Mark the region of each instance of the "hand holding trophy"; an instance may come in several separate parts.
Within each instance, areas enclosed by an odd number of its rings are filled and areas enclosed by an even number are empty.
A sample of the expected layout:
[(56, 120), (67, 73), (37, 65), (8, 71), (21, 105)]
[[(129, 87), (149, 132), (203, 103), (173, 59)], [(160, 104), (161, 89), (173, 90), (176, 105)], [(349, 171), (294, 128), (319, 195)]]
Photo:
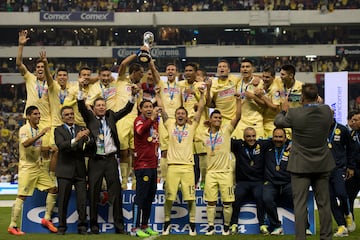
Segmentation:
[(147, 32), (144, 33), (143, 38), (143, 46), (138, 54), (138, 60), (143, 63), (146, 63), (150, 62), (152, 58), (150, 54), (150, 51), (153, 45), (154, 41), (154, 36), (152, 32), (147, 31)]

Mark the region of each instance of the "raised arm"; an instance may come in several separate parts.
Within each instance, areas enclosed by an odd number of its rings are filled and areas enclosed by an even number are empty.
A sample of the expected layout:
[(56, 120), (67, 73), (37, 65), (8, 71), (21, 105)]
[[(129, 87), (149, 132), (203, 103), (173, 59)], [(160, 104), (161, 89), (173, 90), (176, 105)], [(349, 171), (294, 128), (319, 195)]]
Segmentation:
[(241, 118), (241, 104), (242, 106), (241, 100), (241, 96), (240, 94), (236, 94), (235, 96), (236, 100), (236, 113), (235, 118), (231, 120), (231, 125), (232, 125), (234, 129), (240, 120)]
[(131, 54), (133, 55), (130, 55), (124, 59), (121, 63), (119, 67), (118, 74), (119, 77), (124, 75), (126, 73), (126, 69), (127, 67), (132, 61), (136, 59), (137, 55), (135, 54)]
[(24, 46), (27, 42), (29, 39), (27, 36), (28, 33), (27, 30), (21, 30), (23, 31), (19, 32), (18, 47), (18, 51), (16, 59), (16, 65), (20, 72), (22, 76), (28, 71), (26, 67), (23, 63), (23, 50)]
[(201, 115), (203, 111), (205, 106), (204, 95), (204, 91), (205, 91), (204, 87), (199, 87), (198, 89), (200, 93), (200, 97), (197, 110), (195, 114), (193, 119), (195, 120), (193, 121), (199, 122), (201, 117)]
[(149, 65), (149, 67), (151, 71), (155, 85), (157, 85), (160, 81), (160, 75), (158, 71), (154, 62), (154, 60), (151, 60), (148, 65)]
[(44, 64), (45, 76), (47, 81), (48, 87), (51, 87), (53, 85), (54, 81), (52, 75), (51, 77), (51, 73), (48, 65), (48, 61), (46, 55), (46, 51), (41, 51), (39, 54), (40, 59)]
[(45, 127), (47, 128), (42, 129), (42, 131), (41, 131), (36, 135), (32, 137), (27, 139), (23, 142), (22, 143), (25, 148), (29, 147), (30, 146), (36, 141), (40, 138), (44, 136), (48, 131), (50, 131), (51, 128), (49, 127)]
[(166, 114), (165, 108), (162, 101), (160, 93), (161, 89), (160, 87), (156, 87), (155, 90), (156, 95), (155, 96), (157, 103), (158, 108), (159, 106), (159, 113), (160, 111), (164, 124), (167, 121), (168, 117), (167, 112)]

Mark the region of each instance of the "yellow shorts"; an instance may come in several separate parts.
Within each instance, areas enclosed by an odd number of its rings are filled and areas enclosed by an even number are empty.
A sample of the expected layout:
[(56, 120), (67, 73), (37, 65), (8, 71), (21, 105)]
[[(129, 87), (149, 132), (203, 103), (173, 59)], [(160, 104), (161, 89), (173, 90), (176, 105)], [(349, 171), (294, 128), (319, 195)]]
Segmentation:
[(180, 165), (172, 164), (168, 166), (166, 177), (165, 188), (166, 200), (170, 200), (172, 201), (176, 200), (177, 193), (180, 186), (182, 194), (182, 199), (186, 201), (191, 200), (195, 200), (195, 188), (194, 165)]
[(36, 187), (38, 189), (41, 191), (47, 190), (51, 188), (56, 187), (54, 180), (52, 180), (47, 171), (43, 168), (38, 165), (39, 164), (34, 163), (34, 166), (28, 167), (30, 166), (23, 166), (19, 167), (18, 190), (18, 195), (25, 196), (32, 196), (33, 193)]
[(120, 143), (120, 150), (134, 149), (134, 123), (136, 116), (125, 116), (125, 117), (119, 120), (116, 124), (117, 131)]
[(209, 171), (211, 172), (207, 172), (205, 180), (204, 197), (204, 201), (217, 202), (218, 200), (218, 194), (220, 190), (221, 198), (222, 202), (233, 202), (235, 201), (234, 190), (233, 177), (233, 173), (231, 172), (213, 172)]

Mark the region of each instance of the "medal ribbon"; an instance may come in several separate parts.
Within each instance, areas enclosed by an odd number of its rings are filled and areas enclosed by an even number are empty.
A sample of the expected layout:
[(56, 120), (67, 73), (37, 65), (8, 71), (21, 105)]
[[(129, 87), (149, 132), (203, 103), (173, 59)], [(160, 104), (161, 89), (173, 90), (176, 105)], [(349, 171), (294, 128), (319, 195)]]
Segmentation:
[(105, 100), (107, 100), (108, 96), (108, 90), (110, 89), (103, 87), (102, 83), (100, 83), (100, 87), (102, 92), (102, 95)]
[(279, 156), (279, 152), (278, 148), (275, 147), (275, 158), (277, 166), (280, 166), (281, 161), (283, 156), (283, 154), (285, 150), (285, 146), (283, 146), (281, 150), (280, 154)]
[(245, 151), (250, 160), (253, 160), (253, 156), (255, 155), (255, 148), (254, 150), (253, 148), (251, 153), (248, 149), (249, 148), (245, 148)]
[(38, 92), (38, 96), (40, 100), (42, 97), (43, 91), (45, 87), (45, 81), (43, 81), (42, 86), (40, 84), (38, 79), (37, 78), (36, 83)]
[(169, 82), (167, 82), (168, 89), (170, 97), (170, 100), (173, 100), (174, 96), (174, 94), (176, 86), (176, 82), (175, 81), (174, 86), (175, 87), (171, 88)]
[(219, 131), (217, 131), (214, 140), (212, 137), (212, 133), (210, 130), (210, 138), (211, 148), (212, 152), (214, 152), (215, 146), (217, 139)]
[(61, 89), (60, 90), (59, 96), (60, 104), (63, 104), (66, 96), (67, 96), (67, 90), (65, 89), (63, 93)]
[[(33, 138), (38, 135), (38, 129), (35, 129), (35, 133), (34, 135), (33, 128), (30, 126), (31, 133), (32, 137)], [(37, 141), (38, 140), (34, 141), (32, 145), (34, 146), (37, 144), (35, 144)]]
[(176, 124), (176, 128), (178, 140), (179, 143), (183, 142), (182, 141), (182, 135), (183, 137), (182, 133), (183, 133), (186, 126), (186, 124), (184, 124), (184, 125), (181, 132), (179, 130)]

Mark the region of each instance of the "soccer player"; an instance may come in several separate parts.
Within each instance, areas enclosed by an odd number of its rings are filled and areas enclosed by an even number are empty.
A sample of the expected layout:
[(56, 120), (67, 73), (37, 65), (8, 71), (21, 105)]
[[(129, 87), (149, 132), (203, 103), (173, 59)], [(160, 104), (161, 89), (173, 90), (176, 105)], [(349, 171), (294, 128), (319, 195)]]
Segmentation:
[[(137, 108), (139, 100), (141, 97), (137, 95), (136, 103), (133, 108), (131, 112), (123, 118), (118, 121), (116, 125), (120, 142), (120, 168), (122, 180), (122, 189), (127, 190), (127, 181), (131, 171), (132, 167), (131, 161), (131, 157), (134, 147), (134, 130), (133, 125), (134, 121), (138, 114), (138, 108)], [(125, 58), (121, 63), (119, 67), (118, 73), (117, 86), (117, 97), (118, 109), (123, 108), (131, 97), (132, 89), (133, 84), (138, 84), (142, 78), (144, 74), (144, 68), (140, 64), (136, 63), (132, 63), (129, 67), (129, 74), (130, 75), (126, 76), (126, 68), (132, 61), (136, 59), (137, 55), (133, 54)]]
[[(181, 89), (177, 81), (178, 71), (176, 65), (172, 63), (169, 63), (166, 68), (167, 81), (164, 84), (161, 80), (159, 83), (159, 87), (161, 88), (160, 94), (162, 103), (164, 107), (167, 111), (168, 117), (168, 121), (172, 121), (175, 122), (175, 112), (182, 104), (182, 100)], [(160, 119), (159, 127), (161, 156), (160, 163), (160, 170), (162, 179), (164, 182), (166, 178), (167, 168), (167, 151), (168, 147), (169, 137), (168, 133), (163, 123), (162, 119)]]
[(107, 109), (111, 109), (111, 110), (115, 111), (119, 110), (117, 106), (116, 90), (116, 83), (112, 81), (111, 74), (111, 72), (109, 68), (105, 66), (101, 66), (98, 75), (99, 81), (93, 84), (92, 85), (89, 90), (86, 100), (86, 104), (90, 106), (94, 106), (93, 105), (94, 100), (100, 97), (104, 98), (106, 101), (106, 105)]
[[(42, 165), (41, 149), (42, 147), (42, 138), (50, 129), (50, 127), (42, 129), (38, 127), (40, 119), (40, 114), (39, 109), (35, 106), (28, 106), (25, 111), (26, 117), (28, 121), (25, 125), (20, 128), (19, 133), (19, 137), (20, 141), (19, 146), (19, 152), (20, 156), (19, 163), (19, 171), (18, 190), (17, 197), (13, 204), (10, 224), (8, 228), (8, 233), (15, 235), (22, 235), (26, 234), (17, 227), (17, 221), (21, 214), (23, 206), (23, 203), (28, 196), (32, 196), (35, 188), (37, 188), (42, 191), (46, 191), (50, 194), (56, 195), (57, 189), (55, 183), (46, 170)], [(46, 227), (52, 232), (57, 232), (57, 228), (52, 224), (51, 219), (42, 218), (42, 222), (43, 226), (46, 219), (47, 222)], [(48, 206), (48, 198), (46, 208), (51, 212), (53, 206)]]
[[(199, 123), (204, 106), (204, 89), (200, 87), (200, 99), (197, 111), (189, 123), (188, 111), (182, 107), (178, 108), (175, 113), (175, 123), (171, 121), (168, 121), (168, 116), (164, 108), (162, 110), (162, 116), (164, 123), (169, 135), (168, 156), (168, 168), (165, 189), (166, 199), (164, 208), (165, 214), (165, 219), (163, 235), (167, 235), (170, 234), (171, 226), (170, 218), (173, 201), (176, 199), (179, 186), (181, 187), (183, 201), (187, 201), (188, 205), (190, 226), (189, 235), (194, 236), (196, 235), (195, 222), (195, 210), (196, 206), (195, 199), (194, 159), (192, 146), (196, 129)], [(159, 107), (163, 107), (160, 98), (157, 93), (158, 105)]]
[(136, 194), (133, 206), (133, 226), (132, 233), (140, 237), (146, 237), (158, 235), (159, 234), (147, 225), (151, 214), (152, 202), (155, 196), (157, 187), (158, 146), (159, 146), (158, 119), (158, 114), (160, 114), (161, 109), (158, 107), (154, 107), (152, 102), (149, 100), (143, 100), (140, 104), (140, 110), (141, 114), (135, 119), (134, 126), (134, 141), (135, 145), (134, 160), (134, 168), (136, 179)]
[(64, 102), (64, 106), (72, 106), (74, 110), (75, 118), (75, 124), (85, 127), (86, 125), (78, 109), (77, 102), (77, 97), (80, 90), (83, 94), (85, 100), (88, 96), (90, 85), (91, 69), (85, 66), (82, 66), (79, 71), (78, 84), (75, 84), (70, 87), (67, 95)]
[[(40, 129), (51, 128), (51, 118), (50, 111), (49, 92), (47, 80), (50, 78), (50, 71), (45, 75), (47, 67), (45, 65), (44, 58), (45, 52), (40, 52), (40, 57), (37, 61), (36, 66), (35, 75), (30, 72), (23, 63), (23, 59), (22, 56), (24, 47), (29, 39), (27, 30), (22, 30), (19, 34), (18, 42), (19, 44), (18, 53), (16, 59), (16, 64), (25, 81), (27, 95), (26, 100), (27, 98), (25, 109), (29, 106), (37, 106), (42, 115), (40, 119), (39, 126)], [(42, 139), (42, 146), (41, 153), (43, 161), (41, 166), (49, 172), (50, 160), (50, 147), (51, 145), (50, 140), (51, 134), (47, 133)], [(48, 209), (47, 207), (44, 218), (42, 220), (42, 224), (46, 227), (55, 231), (52, 227), (51, 219), (52, 209), (54, 208), (56, 200), (56, 194), (49, 193), (47, 196)]]
[(264, 138), (263, 118), (262, 114), (263, 110), (262, 106), (264, 103), (264, 101), (254, 94), (255, 90), (263, 88), (263, 83), (261, 79), (253, 75), (253, 71), (254, 69), (252, 61), (248, 59), (242, 59), (240, 68), (241, 78), (237, 85), (237, 92), (241, 94), (242, 98), (242, 117), (235, 130), (233, 133), (233, 137), (237, 139), (241, 139), (244, 135), (244, 128), (251, 127), (255, 129), (258, 138)]
[(219, 190), (221, 195), (221, 199), (223, 203), (224, 226), (222, 234), (227, 235), (231, 234), (229, 230), (232, 212), (232, 203), (235, 199), (234, 195), (233, 172), (232, 162), (230, 158), (231, 146), (231, 134), (236, 126), (241, 117), (241, 99), (239, 94), (236, 98), (236, 112), (235, 117), (229, 124), (222, 125), (222, 116), (220, 111), (216, 109), (211, 113), (209, 120), (210, 127), (205, 133), (205, 135), (203, 139), (207, 150), (207, 172), (205, 181), (204, 196), (204, 200), (207, 201), (207, 207), (206, 209), (209, 226), (206, 235), (213, 235), (215, 231), (214, 225), (216, 205), (218, 198)]
[(255, 89), (255, 93), (260, 99), (264, 101), (264, 105), (263, 106), (264, 110), (262, 114), (263, 116), (264, 134), (264, 138), (268, 138), (272, 137), (273, 131), (275, 128), (274, 123), (274, 119), (277, 113), (280, 112), (281, 94), (283, 91), (283, 86), (279, 84), (279, 81), (275, 81), (275, 72), (273, 68), (269, 67), (265, 67), (262, 74), (262, 79), (264, 83), (264, 89)]

